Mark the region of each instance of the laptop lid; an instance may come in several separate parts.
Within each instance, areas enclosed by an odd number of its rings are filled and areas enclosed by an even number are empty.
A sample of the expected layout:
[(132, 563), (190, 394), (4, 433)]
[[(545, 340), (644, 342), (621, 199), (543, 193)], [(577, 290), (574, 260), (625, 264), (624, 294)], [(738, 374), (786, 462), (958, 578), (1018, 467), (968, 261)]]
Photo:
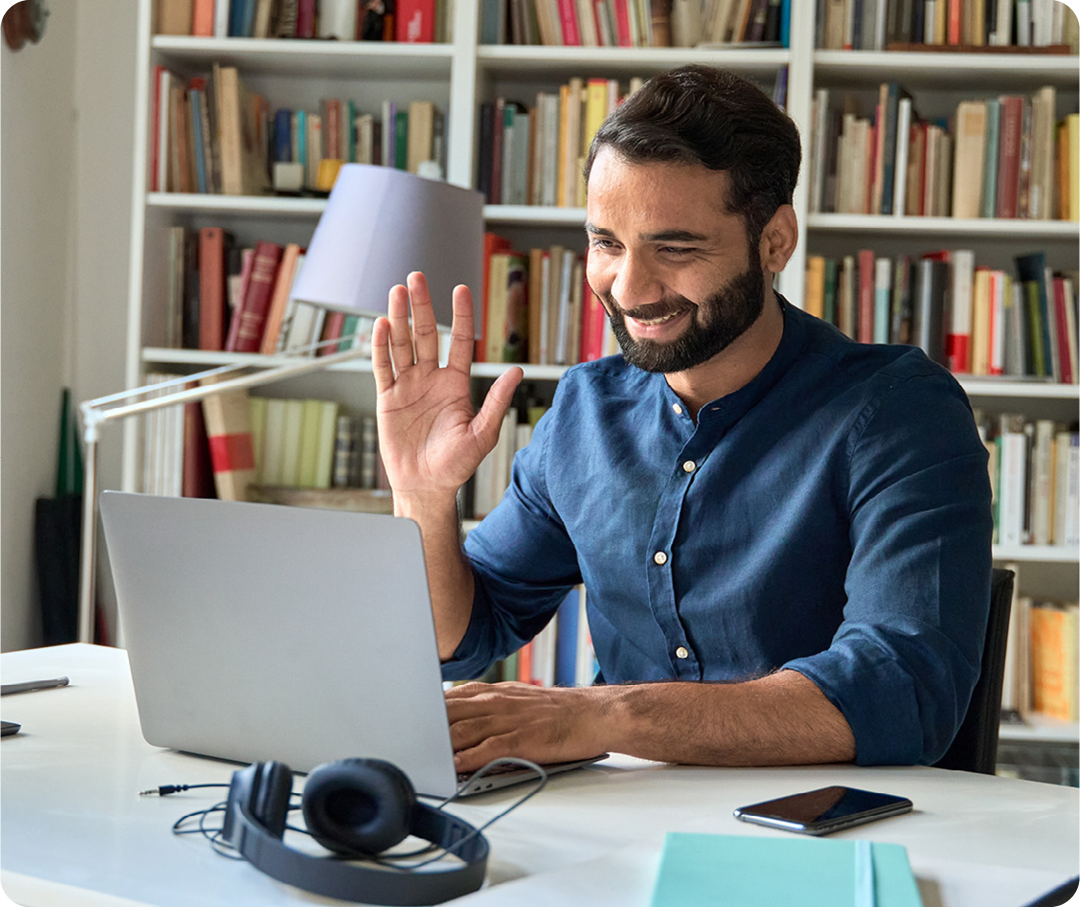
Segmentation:
[(403, 768), (418, 792), (449, 797), (456, 782), (420, 533), (414, 521), (389, 516), (204, 499), (162, 497), (106, 491), (100, 506), (143, 735), (150, 744), (246, 763), (276, 759), (303, 773), (326, 761), (357, 756), (383, 758)]

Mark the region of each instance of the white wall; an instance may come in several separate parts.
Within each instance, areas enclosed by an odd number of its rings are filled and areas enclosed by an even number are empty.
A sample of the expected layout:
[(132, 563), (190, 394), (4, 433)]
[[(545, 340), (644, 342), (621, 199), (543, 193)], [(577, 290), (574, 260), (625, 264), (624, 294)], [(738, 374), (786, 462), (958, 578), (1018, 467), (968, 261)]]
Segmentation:
[(54, 491), (60, 387), (71, 382), (73, 338), (71, 285), (73, 207), (75, 12), (69, 3), (54, 3), (43, 42), (12, 52), (5, 44), (0, 49), (0, 319), (0, 414), (0, 514), (2, 518), (2, 567), (0, 573), (0, 642), (4, 649), (25, 647), (39, 639), (40, 623), (36, 610), (32, 539), (34, 499)]
[[(123, 387), (131, 184), (136, 0), (50, 0), (50, 15), (43, 41), (15, 52), (0, 46), (0, 441), (0, 649), (26, 648), (41, 641), (32, 543), (34, 498), (54, 492), (61, 387), (70, 385), (75, 401)], [(119, 485), (119, 438), (107, 438), (102, 446), (103, 484)]]

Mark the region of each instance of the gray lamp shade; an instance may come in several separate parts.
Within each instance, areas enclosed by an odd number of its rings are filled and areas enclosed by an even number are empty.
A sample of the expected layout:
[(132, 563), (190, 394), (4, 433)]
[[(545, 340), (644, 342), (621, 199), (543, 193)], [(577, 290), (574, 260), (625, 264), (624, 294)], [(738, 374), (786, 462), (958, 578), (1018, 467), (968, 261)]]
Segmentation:
[(448, 327), (452, 320), (452, 289), (459, 283), (472, 289), (477, 325), (479, 329), (482, 277), (483, 197), (479, 192), (382, 166), (348, 163), (342, 167), (307, 250), (293, 295), (296, 300), (340, 311), (376, 316), (386, 313), (388, 293), (394, 284), (404, 283), (409, 271), (422, 270), (429, 282), (437, 323)]

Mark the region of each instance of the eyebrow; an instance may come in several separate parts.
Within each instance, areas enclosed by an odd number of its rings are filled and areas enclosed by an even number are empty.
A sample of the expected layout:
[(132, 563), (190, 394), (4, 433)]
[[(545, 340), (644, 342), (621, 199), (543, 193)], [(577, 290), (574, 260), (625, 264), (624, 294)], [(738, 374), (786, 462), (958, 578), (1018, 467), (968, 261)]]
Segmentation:
[[(671, 229), (642, 235), (638, 238), (647, 242), (698, 242), (708, 239), (706, 235), (679, 229)], [(584, 229), (588, 233), (606, 237), (614, 237), (614, 232), (587, 222)]]

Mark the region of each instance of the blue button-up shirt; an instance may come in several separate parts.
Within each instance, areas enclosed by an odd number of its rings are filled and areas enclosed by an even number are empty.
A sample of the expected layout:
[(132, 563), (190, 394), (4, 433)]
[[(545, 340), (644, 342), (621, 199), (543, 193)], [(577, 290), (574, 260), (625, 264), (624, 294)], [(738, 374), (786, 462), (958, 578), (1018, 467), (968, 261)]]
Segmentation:
[(812, 679), (849, 722), (861, 764), (933, 762), (944, 753), (964, 716), (978, 674), (989, 604), (992, 522), (987, 457), (965, 395), (953, 377), (914, 347), (856, 344), (825, 323), (782, 301), (785, 327), (780, 345), (767, 366), (742, 389), (703, 406), (695, 424), (662, 375), (643, 372), (614, 357), (568, 369), (529, 446), (515, 458), (512, 484), (499, 506), (468, 537), (465, 547), (477, 581), (471, 624), (443, 675), (449, 679), (476, 676), (540, 632), (572, 586), (585, 582), (589, 627), (601, 672), (606, 682), (681, 681), (729, 682), (755, 678), (785, 667)]

